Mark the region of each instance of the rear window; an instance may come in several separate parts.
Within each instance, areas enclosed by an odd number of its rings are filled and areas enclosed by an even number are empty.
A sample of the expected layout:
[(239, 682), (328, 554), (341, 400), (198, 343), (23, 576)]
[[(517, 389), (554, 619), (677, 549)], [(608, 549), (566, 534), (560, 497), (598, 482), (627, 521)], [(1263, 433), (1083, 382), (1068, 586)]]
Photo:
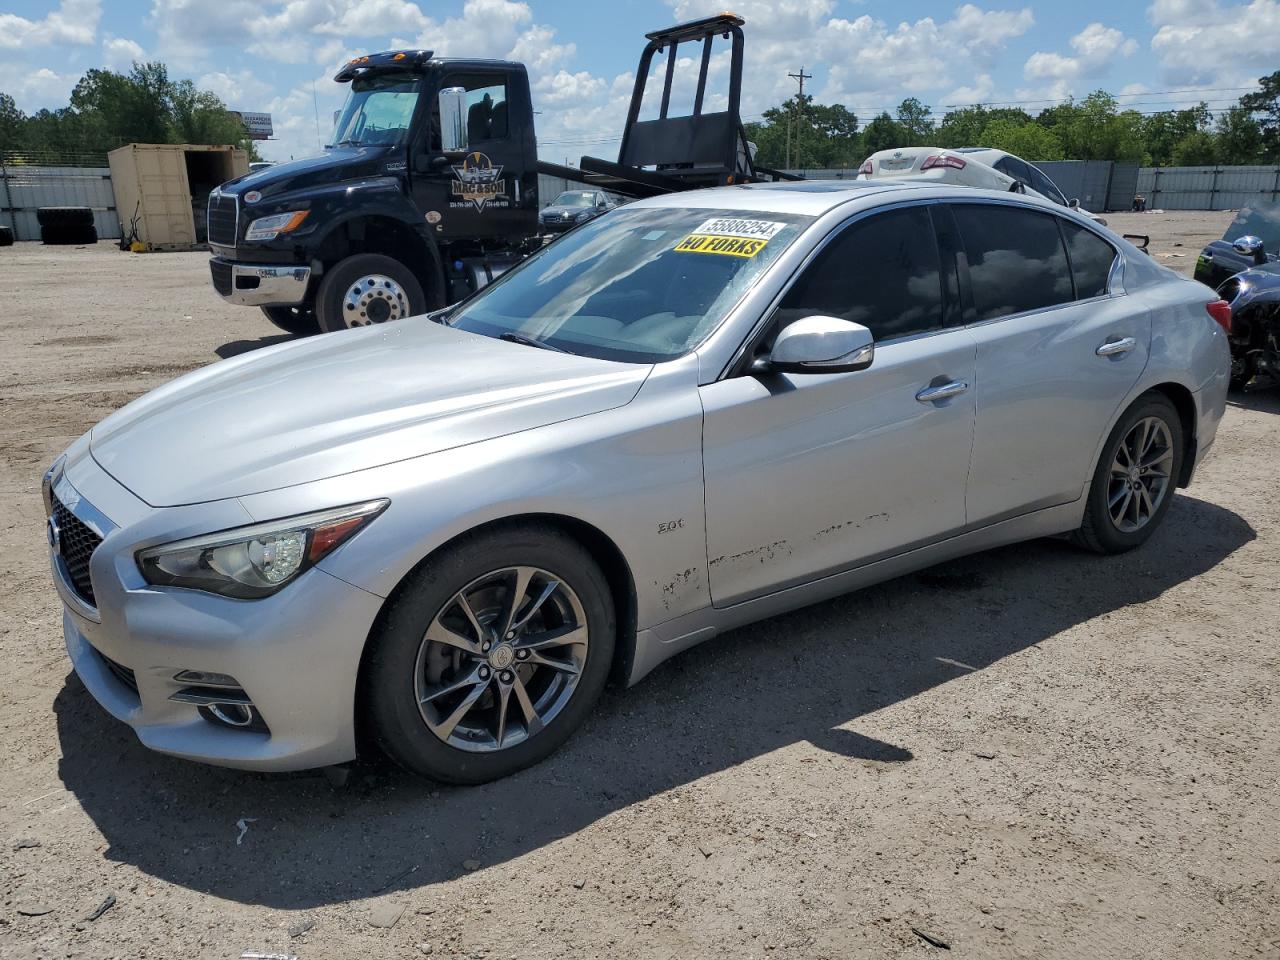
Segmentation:
[(976, 320), (981, 321), (1070, 302), (1074, 299), (1072, 277), (1061, 235), (1054, 216), (1012, 207), (957, 203), (953, 208), (967, 258)]
[(1077, 299), (1087, 299), (1106, 295), (1108, 291), (1109, 276), (1116, 254), (1111, 245), (1085, 228), (1064, 220), (1061, 224), (1066, 240), (1070, 262), (1075, 281)]

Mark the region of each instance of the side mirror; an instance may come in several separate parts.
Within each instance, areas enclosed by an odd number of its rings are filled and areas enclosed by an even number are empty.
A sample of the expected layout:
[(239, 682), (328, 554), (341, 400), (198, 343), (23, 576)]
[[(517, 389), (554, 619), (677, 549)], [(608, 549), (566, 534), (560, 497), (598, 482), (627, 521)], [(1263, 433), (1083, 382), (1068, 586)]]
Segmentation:
[(1264, 264), (1268, 261), (1263, 240), (1255, 235), (1246, 235), (1237, 238), (1232, 244), (1234, 250), (1244, 256), (1252, 257), (1256, 264)]
[(438, 96), (438, 103), (441, 127), (441, 139), (442, 149), (446, 152), (464, 152), (468, 146), (468, 134), (466, 118), (466, 89), (462, 87), (448, 87), (440, 90)]
[(753, 372), (826, 373), (842, 373), (865, 369), (871, 365), (874, 357), (874, 339), (870, 330), (863, 325), (830, 316), (815, 315), (795, 321), (780, 332), (768, 357), (758, 359), (752, 367)]
[(1078, 210), (1080, 206), (1080, 202), (1078, 198), (1071, 198), (1068, 202), (1068, 207), (1074, 210)]

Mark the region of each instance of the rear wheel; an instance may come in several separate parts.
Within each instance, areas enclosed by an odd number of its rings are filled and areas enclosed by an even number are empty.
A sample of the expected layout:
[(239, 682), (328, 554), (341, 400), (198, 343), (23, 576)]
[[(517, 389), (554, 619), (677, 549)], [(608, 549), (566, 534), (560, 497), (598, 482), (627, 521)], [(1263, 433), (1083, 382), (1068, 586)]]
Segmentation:
[(388, 610), (362, 674), (362, 701), (381, 749), (410, 771), (435, 779), (459, 783), (479, 783), (503, 777), (543, 759), (559, 747), (584, 720), (605, 686), (613, 655), (616, 629), (612, 599), (604, 576), (584, 547), (554, 528), (534, 525), (501, 528), (461, 541), (418, 570)]
[(314, 308), (309, 303), (290, 306), (261, 306), (262, 313), (272, 324), (289, 333), (302, 336), (318, 333), (320, 329), (317, 320)]
[(315, 308), (320, 330), (330, 332), (388, 322), (427, 312), (426, 300), (421, 286), (414, 274), (401, 262), (381, 254), (359, 254), (345, 259), (326, 272), (317, 292)]
[(1109, 436), (1090, 486), (1084, 520), (1074, 537), (1077, 543), (1098, 553), (1121, 553), (1139, 546), (1149, 538), (1163, 519), (1171, 504), (1184, 453), (1184, 441), (1180, 418), (1171, 401), (1161, 394), (1153, 393), (1140, 398), (1121, 418)]

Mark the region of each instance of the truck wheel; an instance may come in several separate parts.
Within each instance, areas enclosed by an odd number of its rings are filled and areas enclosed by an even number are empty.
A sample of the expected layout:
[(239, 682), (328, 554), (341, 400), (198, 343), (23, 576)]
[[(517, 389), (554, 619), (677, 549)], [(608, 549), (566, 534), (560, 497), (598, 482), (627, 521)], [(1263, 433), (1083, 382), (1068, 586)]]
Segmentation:
[(286, 332), (301, 336), (311, 335), (320, 332), (314, 308), (307, 304), (292, 306), (265, 306), (260, 308), (265, 317), (273, 324)]
[(315, 306), (319, 328), (326, 333), (392, 321), (426, 312), (426, 300), (420, 283), (407, 267), (393, 258), (379, 254), (358, 254), (341, 261), (326, 273), (318, 289)]

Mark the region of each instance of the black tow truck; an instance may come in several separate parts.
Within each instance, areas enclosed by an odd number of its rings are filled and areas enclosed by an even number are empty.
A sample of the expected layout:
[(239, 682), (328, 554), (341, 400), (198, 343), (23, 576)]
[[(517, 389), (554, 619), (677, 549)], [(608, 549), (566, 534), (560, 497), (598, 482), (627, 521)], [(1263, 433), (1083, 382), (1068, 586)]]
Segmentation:
[[(647, 34), (616, 162), (583, 156), (578, 169), (538, 161), (529, 80), (524, 64), (506, 61), (436, 58), (431, 51), (392, 51), (354, 58), (334, 78), (351, 86), (345, 106), (338, 112), (333, 140), (322, 155), (273, 166), (221, 185), (209, 198), (208, 221), (212, 284), (230, 303), (259, 307), (274, 324), (292, 333), (330, 331), (399, 319), (457, 302), (492, 281), (546, 241), (539, 233), (538, 174), (544, 173), (632, 199), (709, 186), (794, 178), (755, 165), (740, 117), (743, 47), (742, 18), (723, 14)], [(689, 110), (672, 107), (679, 46), (701, 44), (695, 93)], [(713, 45), (724, 41), (732, 52), (723, 110), (705, 110)], [(654, 102), (646, 99), (654, 56), (667, 55)]]

